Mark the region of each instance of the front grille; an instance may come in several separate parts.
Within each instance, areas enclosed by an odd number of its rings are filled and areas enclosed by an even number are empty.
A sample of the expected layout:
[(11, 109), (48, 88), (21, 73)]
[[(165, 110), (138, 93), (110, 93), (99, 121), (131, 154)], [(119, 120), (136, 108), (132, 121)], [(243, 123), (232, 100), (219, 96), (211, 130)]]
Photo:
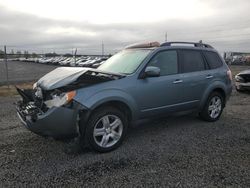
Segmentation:
[(244, 82), (250, 82), (250, 74), (242, 74), (244, 75), (240, 75), (244, 80)]
[(37, 114), (42, 113), (40, 109), (32, 102), (30, 102), (26, 104), (25, 104), (21, 102), (19, 102), (18, 105), (18, 111), (22, 116), (23, 117), (26, 119), (27, 115), (28, 117), (29, 115), (34, 122), (37, 118)]

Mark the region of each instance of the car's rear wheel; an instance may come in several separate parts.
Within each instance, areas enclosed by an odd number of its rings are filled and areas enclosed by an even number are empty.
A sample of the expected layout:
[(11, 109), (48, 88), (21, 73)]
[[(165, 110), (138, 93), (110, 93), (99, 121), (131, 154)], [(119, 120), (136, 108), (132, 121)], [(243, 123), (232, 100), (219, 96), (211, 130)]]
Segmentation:
[(86, 136), (86, 140), (91, 148), (99, 152), (108, 152), (117, 148), (122, 142), (123, 141), (126, 134), (128, 125), (128, 121), (125, 115), (119, 110), (115, 108), (111, 107), (102, 107), (93, 112), (93, 114), (91, 115), (87, 124), (85, 136)]
[(222, 113), (224, 106), (224, 102), (225, 100), (221, 93), (217, 92), (212, 92), (208, 98), (208, 99), (203, 109), (200, 113), (199, 115), (203, 120), (211, 122), (215, 121), (219, 119)]

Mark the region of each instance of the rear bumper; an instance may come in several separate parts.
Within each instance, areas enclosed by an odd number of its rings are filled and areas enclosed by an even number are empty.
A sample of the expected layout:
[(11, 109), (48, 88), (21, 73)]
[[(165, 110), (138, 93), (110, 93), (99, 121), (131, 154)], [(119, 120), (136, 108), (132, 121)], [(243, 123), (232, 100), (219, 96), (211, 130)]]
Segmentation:
[(18, 116), (27, 129), (39, 135), (59, 138), (64, 137), (74, 137), (78, 135), (77, 121), (78, 111), (78, 107), (74, 105), (74, 108), (62, 107), (53, 107), (51, 108), (47, 111), (43, 113), (39, 108), (35, 106), (31, 106), (30, 104), (24, 104), (20, 101), (16, 108)]

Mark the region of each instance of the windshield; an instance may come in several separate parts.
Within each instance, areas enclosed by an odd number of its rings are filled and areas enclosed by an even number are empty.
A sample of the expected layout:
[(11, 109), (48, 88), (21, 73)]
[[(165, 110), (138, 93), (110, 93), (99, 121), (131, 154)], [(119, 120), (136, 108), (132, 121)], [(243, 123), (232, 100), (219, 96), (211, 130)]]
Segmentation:
[(152, 50), (146, 49), (136, 49), (131, 50), (127, 49), (129, 50), (124, 50), (116, 54), (107, 60), (105, 63), (98, 67), (99, 70), (101, 70), (109, 72), (127, 74), (132, 74), (137, 69), (144, 59), (151, 51)]

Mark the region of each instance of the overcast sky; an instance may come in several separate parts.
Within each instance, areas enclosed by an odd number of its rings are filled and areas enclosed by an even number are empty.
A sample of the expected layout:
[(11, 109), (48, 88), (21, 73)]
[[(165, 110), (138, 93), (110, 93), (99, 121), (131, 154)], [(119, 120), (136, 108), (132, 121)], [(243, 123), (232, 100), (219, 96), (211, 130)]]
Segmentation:
[(4, 44), (10, 47), (7, 49), (22, 50), (26, 50), (38, 52), (55, 52), (60, 53), (71, 52), (73, 48), (78, 48), (78, 52), (84, 54), (100, 54), (102, 40), (105, 46), (105, 53), (113, 53), (132, 43), (147, 41), (164, 41), (166, 31), (169, 41), (198, 41), (201, 39), (205, 42), (210, 44), (220, 51), (239, 51), (250, 52), (250, 0), (155, 0), (151, 1), (133, 0), (72, 0), (68, 1), (56, 0), (0, 0), (0, 50)]

